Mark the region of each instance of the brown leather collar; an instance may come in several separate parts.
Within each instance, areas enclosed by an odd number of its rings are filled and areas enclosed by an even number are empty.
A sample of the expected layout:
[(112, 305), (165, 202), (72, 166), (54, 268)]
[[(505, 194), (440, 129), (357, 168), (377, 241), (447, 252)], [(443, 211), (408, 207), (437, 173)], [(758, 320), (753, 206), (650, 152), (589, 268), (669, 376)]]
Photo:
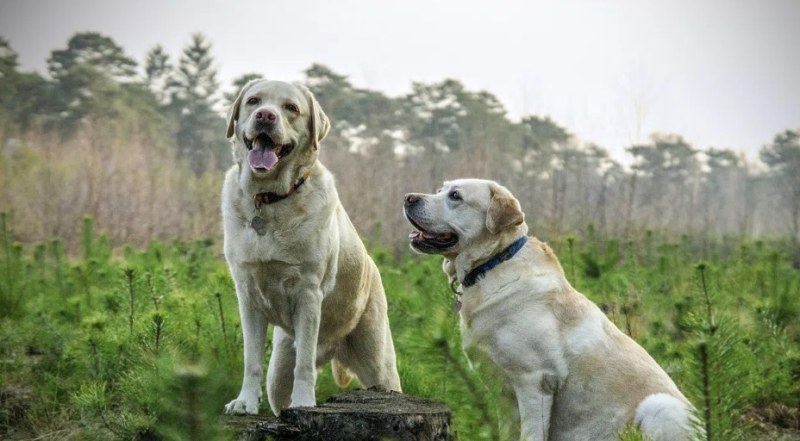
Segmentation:
[(258, 193), (254, 197), (254, 204), (256, 209), (260, 209), (262, 206), (278, 202), (287, 198), (297, 191), (299, 187), (303, 185), (306, 181), (310, 173), (306, 173), (290, 188), (289, 192), (283, 195), (271, 192)]

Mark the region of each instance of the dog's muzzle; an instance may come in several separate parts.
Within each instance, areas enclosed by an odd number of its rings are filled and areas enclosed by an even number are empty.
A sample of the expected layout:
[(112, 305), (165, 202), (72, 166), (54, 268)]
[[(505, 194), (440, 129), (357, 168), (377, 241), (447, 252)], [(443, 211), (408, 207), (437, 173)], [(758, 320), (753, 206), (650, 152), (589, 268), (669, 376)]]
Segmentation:
[(293, 150), (295, 146), (293, 142), (285, 144), (280, 144), (275, 142), (271, 134), (266, 130), (261, 130), (253, 139), (243, 136), (243, 140), (248, 152), (247, 157), (249, 165), (257, 172), (266, 172), (270, 170), (283, 158), (290, 154)]
[(420, 195), (414, 194), (408, 194), (405, 199), (404, 210), (405, 218), (417, 229), (412, 231), (409, 235), (410, 246), (421, 253), (436, 254), (447, 251), (458, 243), (458, 235), (454, 232), (450, 231), (438, 232), (432, 231), (432, 228), (426, 228), (421, 225), (423, 222), (419, 218), (418, 212), (424, 204), (424, 201)]

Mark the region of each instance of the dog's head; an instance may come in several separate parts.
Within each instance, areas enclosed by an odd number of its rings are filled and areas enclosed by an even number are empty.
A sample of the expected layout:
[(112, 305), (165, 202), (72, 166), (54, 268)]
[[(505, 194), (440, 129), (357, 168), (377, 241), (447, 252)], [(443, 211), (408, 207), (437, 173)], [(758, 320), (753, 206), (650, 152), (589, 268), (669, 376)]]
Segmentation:
[(262, 177), (270, 175), (273, 170), (281, 169), (285, 163), (309, 163), (317, 158), (319, 144), (329, 131), (330, 125), (328, 118), (322, 110), (311, 92), (304, 85), (268, 80), (253, 80), (243, 87), (230, 109), (228, 116), (227, 137), (233, 142), (233, 152), (235, 161), (240, 164), (246, 162), (254, 177)]
[(440, 254), (451, 257), (473, 248), (491, 250), (528, 232), (524, 220), (524, 215), (517, 200), (508, 189), (493, 181), (474, 179), (462, 179), (445, 182), (442, 188), (434, 194), (411, 193), (406, 195), (404, 209), (405, 216), (416, 229), (409, 236), (411, 248), (416, 251), (429, 254)]

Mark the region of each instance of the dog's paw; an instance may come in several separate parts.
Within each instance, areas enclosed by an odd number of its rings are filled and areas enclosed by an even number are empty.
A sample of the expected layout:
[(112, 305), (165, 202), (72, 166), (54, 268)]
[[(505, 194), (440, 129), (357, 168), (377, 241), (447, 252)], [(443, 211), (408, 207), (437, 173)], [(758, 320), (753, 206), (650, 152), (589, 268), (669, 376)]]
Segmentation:
[(292, 401), (291, 405), (290, 406), (291, 408), (302, 407), (314, 407), (316, 406), (316, 402), (312, 399), (313, 400), (304, 400)]
[(312, 389), (312, 393), (293, 393), (290, 407), (294, 408), (297, 407), (315, 407), (316, 405), (315, 397)]
[(316, 407), (314, 381), (306, 382), (296, 381), (293, 388), (290, 407)]
[(228, 403), (225, 407), (225, 413), (234, 415), (251, 414), (258, 414), (258, 399), (249, 400), (238, 398)]

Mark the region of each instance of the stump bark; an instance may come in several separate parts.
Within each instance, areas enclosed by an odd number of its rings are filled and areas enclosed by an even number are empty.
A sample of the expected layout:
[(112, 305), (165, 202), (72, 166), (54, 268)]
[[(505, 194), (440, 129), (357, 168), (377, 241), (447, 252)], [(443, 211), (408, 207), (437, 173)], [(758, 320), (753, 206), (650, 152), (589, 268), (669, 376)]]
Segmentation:
[(238, 441), (379, 441), (384, 440), (421, 441), (452, 441), (454, 437), (450, 434), (451, 412), (444, 404), (422, 398), (399, 393), (370, 390), (349, 391), (330, 397), (323, 405), (311, 408), (295, 408), (284, 410), (279, 418), (262, 416), (230, 417), (229, 426), (239, 434)]

